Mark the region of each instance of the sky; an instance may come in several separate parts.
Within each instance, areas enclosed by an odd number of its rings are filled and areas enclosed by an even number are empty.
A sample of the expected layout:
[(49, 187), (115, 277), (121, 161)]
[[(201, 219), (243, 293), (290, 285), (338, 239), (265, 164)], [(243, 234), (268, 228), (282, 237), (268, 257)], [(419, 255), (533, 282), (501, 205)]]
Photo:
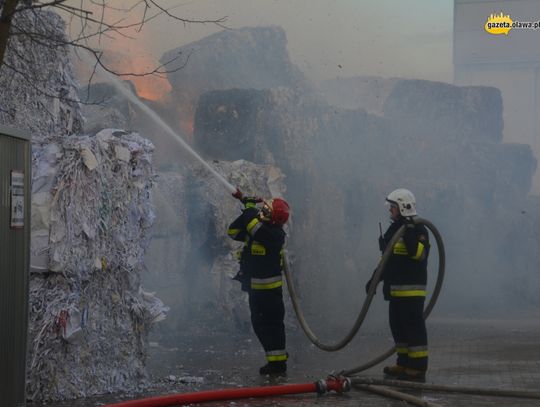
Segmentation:
[[(279, 25), (286, 31), (290, 58), (307, 76), (316, 81), (335, 78), (362, 75), (415, 78), (449, 82), (453, 82), (452, 50), (453, 0), (411, 0), (406, 2), (394, 0), (198, 0), (189, 1), (163, 0), (159, 3), (182, 18), (208, 20), (226, 17), (225, 26), (229, 28), (252, 26)], [(156, 61), (167, 51), (192, 42), (224, 29), (213, 24), (183, 24), (169, 17), (162, 16), (146, 24), (139, 33), (133, 33), (134, 40), (123, 39), (121, 45), (133, 53), (148, 52)], [(111, 0), (106, 3), (117, 8), (134, 3), (124, 0)], [(115, 48), (120, 44), (117, 39)]]

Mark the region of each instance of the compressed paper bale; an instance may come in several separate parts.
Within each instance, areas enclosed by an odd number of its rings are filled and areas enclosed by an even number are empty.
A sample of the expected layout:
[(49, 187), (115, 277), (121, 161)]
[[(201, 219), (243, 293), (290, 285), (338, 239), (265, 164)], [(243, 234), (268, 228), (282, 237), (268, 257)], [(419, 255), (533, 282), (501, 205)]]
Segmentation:
[[(144, 299), (141, 289), (140, 275), (149, 238), (148, 232), (153, 220), (152, 187), (154, 180), (151, 156), (153, 145), (136, 134), (115, 130), (101, 132), (100, 137), (74, 136), (61, 143), (62, 154), (57, 163), (55, 184), (49, 192), (49, 223), (47, 249), (44, 254), (48, 255), (47, 274), (39, 279), (34, 272), (30, 280), (31, 291), (30, 338), (32, 342), (28, 385), (30, 397), (36, 400), (59, 400), (117, 391), (132, 391), (144, 385), (146, 374), (144, 364), (146, 349), (145, 339), (152, 324), (164, 318), (166, 307), (159, 308), (159, 299)], [(126, 151), (131, 157), (128, 162), (124, 161)], [(130, 150), (137, 151), (132, 156)]]
[(32, 227), (35, 229), (49, 229), (50, 213), (49, 215), (52, 196), (49, 190), (43, 192), (39, 192), (32, 195)]
[[(0, 107), (0, 124), (23, 129), (32, 136), (32, 143), (37, 146), (75, 134), (81, 130), (83, 121), (77, 95), (78, 84), (74, 78), (69, 47), (52, 47), (44, 46), (27, 35), (12, 35), (6, 51), (4, 62), (0, 68)], [(33, 33), (41, 38), (49, 38), (60, 43), (69, 43), (65, 30), (65, 23), (59, 15), (49, 10), (31, 8), (15, 13), (13, 17), (13, 26), (22, 32)], [(19, 75), (15, 71), (25, 73)], [(28, 78), (36, 78), (29, 82)]]
[(48, 229), (41, 229), (37, 230), (31, 230), (31, 241), (30, 262), (31, 272), (48, 272), (49, 256), (48, 250), (49, 242), (49, 233)]
[(116, 158), (125, 162), (129, 162), (131, 154), (130, 153), (129, 149), (116, 145), (114, 146), (115, 150)]
[(83, 159), (83, 161), (87, 168), (91, 171), (95, 169), (98, 165), (98, 162), (95, 156), (90, 149), (86, 148), (83, 148), (80, 153)]

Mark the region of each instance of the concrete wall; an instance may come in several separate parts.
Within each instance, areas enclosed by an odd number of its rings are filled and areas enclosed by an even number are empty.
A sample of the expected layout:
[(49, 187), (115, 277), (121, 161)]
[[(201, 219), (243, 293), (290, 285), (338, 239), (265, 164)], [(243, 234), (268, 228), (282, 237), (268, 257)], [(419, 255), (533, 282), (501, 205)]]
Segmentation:
[[(497, 13), (509, 14), (513, 21), (540, 21), (540, 2), (536, 0), (455, 0), (454, 15), (454, 63), (455, 73), (454, 82), (458, 85), (484, 85), (498, 87), (502, 93), (504, 110), (503, 115), (504, 122), (503, 141), (508, 142), (516, 142), (530, 145), (538, 160), (540, 156), (540, 30), (511, 29), (508, 35), (493, 35), (486, 32), (484, 26), (489, 15)], [(538, 169), (533, 179), (531, 193), (540, 195), (540, 173)]]

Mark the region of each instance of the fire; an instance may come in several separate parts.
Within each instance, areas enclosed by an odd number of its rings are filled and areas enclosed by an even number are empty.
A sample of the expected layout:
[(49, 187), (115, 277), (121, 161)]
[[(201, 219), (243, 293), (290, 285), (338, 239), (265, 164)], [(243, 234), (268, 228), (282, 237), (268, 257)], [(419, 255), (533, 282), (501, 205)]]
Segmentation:
[(194, 124), (193, 120), (189, 120), (187, 121), (181, 121), (180, 124), (181, 129), (186, 133), (190, 134), (188, 135), (193, 135), (194, 129)]
[[(172, 88), (166, 77), (155, 75), (147, 75), (143, 76), (129, 77), (129, 80), (134, 84), (137, 93), (139, 97), (154, 101), (164, 101)], [(133, 65), (138, 66), (138, 63)]]
[[(117, 33), (113, 32), (108, 33), (107, 37), (100, 37), (100, 43), (95, 45), (104, 51), (104, 62), (107, 67), (119, 74), (122, 79), (130, 80), (134, 85), (139, 97), (155, 101), (163, 101), (172, 89), (165, 74), (149, 74), (161, 65), (156, 56), (151, 53), (157, 49), (150, 35), (142, 35), (138, 30), (140, 26), (134, 25), (133, 27), (122, 29)], [(107, 7), (97, 4), (88, 5), (98, 20), (102, 18), (106, 22), (113, 25), (118, 21), (122, 21), (122, 25), (128, 26), (142, 20), (145, 7), (134, 7), (131, 1), (118, 3), (118, 8)], [(160, 71), (166, 71), (167, 67), (160, 67)], [(124, 75), (130, 73), (136, 75)]]
[(144, 49), (136, 53), (131, 46), (129, 50), (130, 56), (113, 52), (109, 52), (105, 60), (105, 64), (112, 70), (120, 74), (123, 79), (129, 80), (134, 84), (137, 93), (139, 97), (154, 101), (164, 101), (172, 89), (170, 84), (164, 74), (148, 74), (143, 76), (129, 75), (122, 75), (130, 73), (138, 75), (148, 73), (155, 69), (159, 65), (158, 61), (154, 61), (152, 57), (144, 53)]

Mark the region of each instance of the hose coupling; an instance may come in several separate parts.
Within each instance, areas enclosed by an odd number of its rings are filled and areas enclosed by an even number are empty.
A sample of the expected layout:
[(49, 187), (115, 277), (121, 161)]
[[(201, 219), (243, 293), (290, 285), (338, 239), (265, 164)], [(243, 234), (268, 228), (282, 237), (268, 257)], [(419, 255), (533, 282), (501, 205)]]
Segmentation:
[(338, 393), (348, 392), (351, 388), (351, 381), (349, 378), (342, 376), (335, 376), (331, 375), (324, 379), (319, 380), (315, 383), (316, 385), (316, 389), (318, 394), (322, 394), (326, 393), (330, 391), (334, 391)]

